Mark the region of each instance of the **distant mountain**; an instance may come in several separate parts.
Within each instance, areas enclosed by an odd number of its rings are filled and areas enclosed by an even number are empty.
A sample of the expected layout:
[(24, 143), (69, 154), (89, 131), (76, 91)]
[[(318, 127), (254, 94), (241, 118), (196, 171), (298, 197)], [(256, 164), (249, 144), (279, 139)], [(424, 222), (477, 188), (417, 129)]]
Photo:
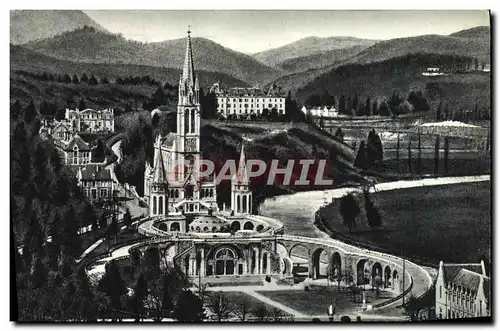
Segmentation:
[(103, 27), (93, 20), (83, 12), (78, 10), (12, 10), (10, 13), (10, 42), (13, 44), (20, 44), (39, 39), (51, 37), (65, 32), (81, 28), (86, 25), (102, 31), (107, 31)]
[(483, 39), (490, 38), (491, 30), (489, 26), (479, 26), (472, 28), (468, 29), (459, 31), (455, 33), (450, 34), (450, 36), (456, 37), (469, 38), (481, 38)]
[[(114, 80), (118, 77), (135, 76), (143, 76), (148, 75), (156, 80), (173, 85), (177, 85), (182, 70), (175, 68), (165, 68), (141, 65), (121, 64), (105, 64), (78, 62), (57, 59), (49, 56), (37, 53), (22, 46), (16, 45), (11, 45), (10, 50), (10, 63), (11, 73), (17, 70), (22, 70), (35, 73), (42, 73), (44, 72), (59, 75), (69, 74), (71, 76), (75, 74), (81, 76), (84, 72), (88, 75), (92, 74), (99, 78), (105, 77), (109, 80)], [(204, 88), (210, 87), (214, 81), (219, 81), (223, 84), (229, 86), (250, 86), (245, 82), (240, 80), (226, 74), (201, 70), (197, 70), (200, 81), (200, 86)]]
[(320, 75), (304, 86), (297, 90), (296, 95), (299, 104), (303, 104), (307, 97), (313, 94), (322, 94), (326, 91), (338, 98), (343, 95), (347, 98), (356, 95), (363, 101), (368, 97), (372, 100), (381, 101), (390, 97), (396, 91), (406, 98), (411, 91), (422, 91), (429, 100), (432, 107), (441, 101), (449, 104), (452, 109), (466, 108), (473, 109), (476, 102), (482, 107), (490, 107), (490, 87), (491, 81), (489, 73), (476, 72), (466, 73), (453, 73), (447, 76), (433, 77), (426, 77), (422, 75), (428, 66), (437, 65), (444, 69), (457, 65), (467, 63), (464, 57), (458, 58), (452, 55), (432, 54), (421, 54), (408, 54), (401, 57), (396, 57), (380, 62), (375, 62), (364, 64), (351, 64), (340, 66)]
[(352, 63), (366, 63), (383, 61), (392, 58), (406, 55), (407, 54), (423, 53), (442, 54), (450, 54), (477, 58), (481, 62), (490, 62), (490, 34), (483, 29), (475, 30), (471, 29), (458, 32), (452, 35), (447, 36), (443, 35), (425, 35), (413, 37), (392, 39), (380, 42), (366, 49), (348, 61)]
[(345, 61), (350, 59), (368, 47), (368, 46), (357, 45), (352, 47), (337, 49), (300, 57), (289, 59), (282, 62), (276, 65), (285, 72), (292, 73), (303, 72), (312, 69), (327, 67), (342, 63)]
[[(144, 65), (157, 67), (182, 68), (185, 56), (186, 38), (153, 43), (144, 43), (136, 41), (128, 40), (118, 35), (85, 29), (80, 29), (52, 37), (27, 43), (26, 47), (37, 52), (56, 58), (76, 62)], [(224, 73), (249, 83), (256, 84), (269, 82), (280, 75), (279, 70), (268, 67), (249, 56), (229, 49), (205, 38), (192, 38), (193, 53), (196, 70), (201, 70)]]
[[(285, 90), (296, 91), (312, 82), (321, 75), (326, 75), (332, 70), (341, 66), (348, 65), (376, 63), (382, 62), (412, 54), (434, 54), (464, 56), (477, 58), (480, 64), (490, 62), (490, 27), (477, 27), (471, 29), (459, 31), (450, 35), (427, 35), (405, 38), (399, 38), (379, 42), (355, 54), (355, 49), (350, 48), (336, 51), (346, 56), (335, 56), (335, 51), (328, 52), (310, 56), (287, 60), (281, 64), (280, 69), (293, 73), (281, 76), (275, 82)], [(409, 64), (402, 64), (400, 71), (406, 71)], [(339, 77), (339, 84), (342, 84), (343, 79)], [(318, 67), (323, 63), (325, 67)], [(339, 61), (334, 61), (335, 57)]]
[(318, 37), (306, 37), (295, 42), (276, 48), (257, 53), (252, 55), (256, 59), (269, 66), (277, 66), (286, 60), (315, 54), (319, 54), (328, 51), (353, 47), (356, 46), (373, 46), (377, 41), (375, 40), (363, 39), (352, 37), (328, 37), (324, 38)]

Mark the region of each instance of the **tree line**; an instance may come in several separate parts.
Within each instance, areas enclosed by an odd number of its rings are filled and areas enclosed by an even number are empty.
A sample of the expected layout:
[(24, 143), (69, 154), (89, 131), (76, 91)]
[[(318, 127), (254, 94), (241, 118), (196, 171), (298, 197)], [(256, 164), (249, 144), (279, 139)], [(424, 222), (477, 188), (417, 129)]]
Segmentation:
[[(97, 77), (93, 74), (84, 73), (80, 76), (76, 74), (71, 75), (67, 73), (63, 74), (55, 74), (45, 71), (41, 73), (22, 70), (16, 70), (15, 73), (30, 78), (34, 80), (43, 81), (55, 82), (67, 84), (78, 84), (83, 83), (92, 86), (108, 84), (111, 82), (106, 76)], [(119, 76), (115, 78), (114, 82), (119, 85), (137, 85), (158, 86), (162, 86), (161, 81), (153, 79), (149, 75), (137, 76), (130, 76)], [(173, 87), (168, 83), (163, 85), (165, 89)]]
[[(77, 184), (75, 174), (66, 167), (52, 142), (39, 138), (40, 119), (35, 104), (31, 102), (23, 108), (19, 101), (11, 104), (10, 157), (11, 178), (10, 213), (13, 239), (11, 243), (15, 256), (16, 284), (18, 303), (18, 320), (59, 320), (66, 310), (69, 300), (85, 289), (79, 286), (80, 280), (69, 287), (68, 283), (76, 274), (74, 261), (81, 254), (80, 239), (77, 232), (80, 227), (96, 219), (96, 212), (93, 206), (86, 200)], [(84, 301), (73, 303), (82, 309), (91, 309), (91, 305), (84, 308)], [(60, 296), (64, 300), (57, 302), (53, 299)]]

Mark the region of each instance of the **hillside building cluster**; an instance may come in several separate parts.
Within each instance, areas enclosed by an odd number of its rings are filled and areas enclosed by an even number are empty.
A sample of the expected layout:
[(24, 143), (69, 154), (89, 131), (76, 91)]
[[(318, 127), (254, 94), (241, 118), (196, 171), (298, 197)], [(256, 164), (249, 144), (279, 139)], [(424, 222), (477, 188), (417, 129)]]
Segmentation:
[(275, 112), (279, 115), (286, 115), (285, 102), (285, 97), (280, 88), (273, 84), (266, 93), (262, 88), (252, 87), (253, 88), (242, 87), (234, 87), (227, 89), (223, 89), (220, 85), (220, 83), (216, 83), (211, 87), (210, 91), (216, 95), (217, 103), (217, 113), (222, 116), (236, 115), (237, 116), (262, 115), (266, 110), (270, 113)]
[(105, 166), (106, 162), (92, 162), (92, 154), (96, 149), (97, 145), (93, 142), (87, 141), (81, 137), (85, 135), (105, 134), (114, 133), (114, 114), (113, 109), (96, 110), (88, 108), (83, 110), (75, 109), (76, 110), (66, 109), (65, 118), (60, 121), (53, 119), (44, 119), (40, 131), (40, 136), (46, 139), (51, 139), (56, 147), (64, 164), (72, 169), (76, 174), (78, 184), (81, 188), (85, 196), (92, 202), (99, 200), (108, 200), (112, 199), (115, 183), (113, 179), (114, 175), (111, 168)]

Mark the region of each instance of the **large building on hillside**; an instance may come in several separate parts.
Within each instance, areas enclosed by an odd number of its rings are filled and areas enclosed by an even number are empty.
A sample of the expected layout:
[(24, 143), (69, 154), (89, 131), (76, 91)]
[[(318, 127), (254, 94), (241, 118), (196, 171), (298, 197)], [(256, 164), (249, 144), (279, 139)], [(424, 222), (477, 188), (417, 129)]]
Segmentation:
[(89, 132), (93, 133), (104, 132), (114, 132), (114, 110), (112, 109), (96, 110), (88, 108), (83, 110), (75, 109), (76, 110), (66, 109), (65, 118), (66, 122), (70, 124), (74, 131), (79, 132)]
[(270, 113), (275, 112), (279, 115), (283, 115), (286, 113), (285, 104), (285, 96), (279, 87), (272, 85), (267, 92), (259, 88), (234, 87), (227, 89), (223, 89), (219, 83), (215, 83), (212, 87), (210, 91), (215, 93), (217, 101), (217, 111), (219, 115), (226, 117), (230, 115), (243, 116), (260, 115), (267, 110)]
[(468, 264), (446, 264), (441, 261), (439, 267), (435, 288), (435, 311), (437, 319), (453, 319), (491, 316), (491, 287), (490, 278), (487, 276), (484, 262)]

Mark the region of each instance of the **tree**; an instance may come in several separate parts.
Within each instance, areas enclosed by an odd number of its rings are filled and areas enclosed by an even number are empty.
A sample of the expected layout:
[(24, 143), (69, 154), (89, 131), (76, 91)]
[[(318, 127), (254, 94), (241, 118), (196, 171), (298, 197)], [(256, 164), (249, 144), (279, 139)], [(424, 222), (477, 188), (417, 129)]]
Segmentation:
[(345, 135), (341, 128), (339, 126), (336, 131), (334, 135), (339, 141), (344, 142), (344, 137)]
[(98, 85), (98, 82), (95, 76), (92, 74), (88, 81), (89, 85), (93, 85), (92, 86)]
[(189, 290), (183, 290), (180, 294), (174, 310), (174, 316), (178, 321), (183, 322), (201, 322), (205, 317), (204, 309), (203, 304), (200, 299), (196, 296)]
[(421, 132), (419, 128), (418, 133), (418, 151), (417, 168), (418, 174), (421, 174), (422, 169), (421, 168)]
[(444, 140), (444, 163), (445, 173), (448, 173), (448, 168), (449, 150), (449, 139), (447, 135)]
[(434, 173), (437, 177), (439, 170), (439, 153), (440, 143), (440, 139), (439, 135), (436, 136), (435, 144), (435, 148), (434, 167)]
[(396, 162), (397, 172), (399, 176), (400, 168), (399, 170), (400, 157), (399, 153), (400, 149), (400, 134), (398, 130), (397, 137), (396, 154), (396, 158), (397, 164)]
[(211, 308), (212, 312), (216, 314), (217, 320), (219, 322), (229, 317), (231, 312), (232, 312), (232, 308), (226, 295), (222, 292), (213, 292), (213, 294), (209, 296), (209, 307)]
[(382, 143), (380, 137), (373, 128), (369, 133), (367, 138), (366, 149), (368, 165), (371, 166), (382, 161), (383, 159), (383, 150)]
[(377, 100), (374, 100), (372, 105), (372, 109), (371, 113), (374, 117), (375, 116), (379, 115), (379, 106)]
[(349, 233), (352, 233), (352, 229), (356, 227), (356, 219), (360, 212), (360, 209), (356, 200), (352, 194), (349, 194), (342, 197), (341, 199), (339, 208), (341, 216), (342, 216), (344, 225), (349, 229)]
[(108, 77), (102, 77), (100, 81), (102, 85), (103, 84), (108, 84), (109, 82), (107, 78)]
[(354, 166), (359, 168), (365, 170), (369, 168), (370, 162), (366, 146), (364, 139), (360, 144), (357, 155), (354, 162)]
[(84, 99), (82, 99), (84, 98), (80, 99), (80, 101), (78, 105), (78, 109), (81, 110), (82, 110), (86, 109), (86, 105)]
[(31, 101), (28, 105), (24, 110), (24, 122), (29, 125), (32, 124), (35, 120), (37, 116), (37, 110), (36, 108), (33, 100), (31, 100)]
[(123, 223), (128, 227), (130, 227), (132, 223), (132, 218), (130, 212), (130, 211), (127, 207), (126, 211), (123, 216)]
[(116, 309), (121, 309), (121, 297), (128, 292), (120, 270), (117, 263), (111, 263), (107, 269), (104, 275), (99, 282), (97, 290), (105, 294), (109, 297), (112, 307)]
[(138, 318), (144, 314), (144, 306), (148, 291), (147, 283), (143, 273), (141, 273), (135, 285), (134, 289), (134, 293), (131, 299), (131, 307), (137, 318)]
[(421, 309), (418, 299), (413, 295), (410, 295), (410, 296), (406, 304), (403, 306), (405, 314), (410, 317), (411, 322), (412, 321), (417, 321), (418, 319), (418, 315)]
[(32, 288), (39, 288), (43, 287), (46, 283), (48, 278), (48, 271), (46, 267), (38, 256), (35, 261), (32, 274), (31, 279)]
[(72, 83), (74, 84), (78, 84), (79, 82), (78, 76), (75, 74), (74, 76), (73, 74)]
[(316, 107), (321, 105), (321, 97), (319, 94), (315, 93), (310, 95), (306, 98), (305, 104), (310, 107)]
[(411, 143), (411, 138), (409, 138), (408, 143), (408, 163), (409, 173), (412, 173), (412, 160)]
[(88, 83), (89, 81), (89, 80), (88, 76), (84, 73), (81, 77), (80, 81), (83, 83)]
[(440, 101), (440, 102), (437, 109), (436, 114), (436, 120), (439, 121), (441, 120), (441, 116), (442, 116), (441, 112), (442, 108), (442, 101)]
[(252, 310), (252, 316), (253, 314), (256, 318), (258, 322), (263, 322), (268, 321), (269, 317), (269, 312), (265, 305), (263, 304), (261, 304)]
[(250, 303), (247, 297), (248, 296), (244, 296), (243, 300), (238, 302), (237, 304), (233, 304), (232, 310), (233, 312), (238, 318), (241, 322), (245, 322), (248, 317), (250, 313)]
[(67, 73), (63, 75), (62, 82), (66, 84), (72, 83), (71, 82), (71, 78)]
[(341, 95), (339, 102), (339, 113), (344, 115), (349, 114), (346, 111), (346, 103), (345, 96), (343, 95)]
[(371, 114), (371, 106), (370, 108), (371, 104), (370, 97), (367, 97), (365, 105), (364, 114), (364, 116), (369, 116), (374, 114)]
[(364, 188), (363, 193), (365, 206), (365, 210), (366, 212), (368, 225), (373, 229), (381, 226), (382, 222), (381, 216), (378, 210), (375, 206), (371, 200), (369, 192), (369, 190)]
[(428, 111), (430, 108), (425, 97), (423, 95), (422, 91), (417, 91), (419, 92), (411, 91), (407, 99), (408, 103), (409, 101), (417, 111)]

